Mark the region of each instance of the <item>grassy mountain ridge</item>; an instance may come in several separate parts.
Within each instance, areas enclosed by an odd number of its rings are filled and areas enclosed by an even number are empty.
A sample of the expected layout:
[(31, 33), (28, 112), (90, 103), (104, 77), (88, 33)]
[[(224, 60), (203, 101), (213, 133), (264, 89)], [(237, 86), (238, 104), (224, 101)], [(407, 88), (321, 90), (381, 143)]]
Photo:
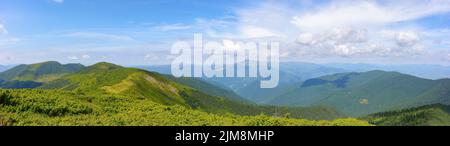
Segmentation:
[(294, 119), (283, 117), (275, 117), (262, 114), (253, 116), (242, 116), (231, 114), (224, 114), (220, 115), (216, 114), (208, 113), (178, 105), (165, 105), (154, 102), (148, 99), (137, 99), (129, 96), (113, 95), (82, 95), (71, 91), (53, 90), (21, 89), (8, 90), (0, 89), (0, 126), (8, 125), (27, 126), (42, 126), (46, 125), (57, 126), (65, 126), (69, 125), (82, 126), (104, 125), (115, 126), (209, 126), (307, 126), (369, 126), (368, 122), (355, 119), (339, 119), (331, 121), (326, 121), (322, 120), (318, 121), (299, 119)]
[(19, 65), (15, 67), (1, 73), (0, 74), (0, 79), (6, 82), (7, 81), (27, 81), (44, 82), (48, 82), (56, 79), (67, 74), (76, 72), (84, 68), (84, 66), (80, 64), (67, 64), (63, 65), (57, 62), (53, 61), (47, 61), (49, 62), (45, 62), (27, 65)]
[[(167, 105), (180, 105), (189, 108), (197, 109), (203, 111), (222, 114), (227, 113), (231, 113), (243, 115), (255, 115), (261, 113), (265, 113), (271, 115), (282, 115), (290, 112), (292, 117), (314, 119), (333, 119), (344, 116), (333, 109), (322, 107), (307, 107), (290, 108), (270, 106), (259, 106), (245, 102), (233, 100), (224, 97), (216, 96), (212, 96), (184, 84), (180, 84), (163, 75), (156, 73), (133, 68), (127, 68), (107, 63), (99, 63), (80, 70), (79, 72), (64, 76), (56, 80), (47, 83), (40, 87), (42, 89), (48, 89), (68, 91), (72, 91), (81, 94), (103, 94), (127, 96), (139, 99), (148, 99), (156, 103)], [(191, 78), (189, 82), (193, 81)]]

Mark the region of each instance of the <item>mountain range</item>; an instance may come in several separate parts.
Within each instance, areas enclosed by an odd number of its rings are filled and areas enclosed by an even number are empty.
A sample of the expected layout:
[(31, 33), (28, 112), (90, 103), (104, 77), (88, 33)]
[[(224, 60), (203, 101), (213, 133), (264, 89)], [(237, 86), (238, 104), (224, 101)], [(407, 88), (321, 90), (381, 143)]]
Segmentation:
[(422, 78), (431, 79), (435, 79), (450, 78), (450, 66), (446, 66), (429, 64), (407, 64), (389, 65), (385, 65), (365, 64), (323, 64), (326, 66), (331, 66), (345, 70), (348, 72), (365, 72), (374, 70), (393, 71), (411, 75), (416, 76)]
[[(277, 88), (269, 89), (259, 89), (259, 78), (191, 78), (187, 77), (177, 78), (167, 74), (168, 66), (138, 67), (143, 69), (125, 67), (105, 62), (98, 63), (90, 66), (84, 66), (80, 64), (62, 64), (53, 61), (45, 62), (27, 65), (20, 65), (0, 73), (0, 88), (13, 89), (27, 89), (31, 88), (37, 92), (56, 91), (66, 94), (92, 97), (108, 96), (115, 97), (122, 97), (134, 101), (145, 101), (166, 106), (180, 106), (184, 108), (214, 114), (225, 115), (230, 114), (244, 116), (254, 116), (262, 113), (268, 115), (278, 117), (288, 117), (317, 120), (324, 119), (328, 120), (345, 117), (360, 117), (376, 125), (395, 125), (399, 123), (395, 117), (408, 117), (413, 111), (433, 108), (425, 111), (446, 111), (444, 107), (450, 104), (450, 79), (427, 79), (399, 72), (378, 70), (356, 72), (346, 72), (350, 68), (336, 65), (338, 67), (305, 63), (282, 63), (280, 69), (280, 84)], [(445, 119), (443, 112), (425, 112)], [(15, 92), (28, 94), (28, 91), (18, 90), (12, 90)], [(412, 121), (424, 119), (424, 117), (415, 117)], [(424, 120), (436, 119), (428, 117)], [(386, 114), (393, 112), (397, 114)]]
[[(1, 75), (9, 75), (2, 87), (11, 89), (20, 88), (24, 88), (25, 84), (27, 88), (68, 91), (74, 92), (78, 94), (99, 95), (107, 94), (133, 97), (137, 99), (147, 99), (153, 102), (165, 105), (178, 105), (202, 111), (221, 114), (228, 113), (232, 113), (240, 115), (256, 115), (262, 113), (273, 115), (282, 115), (289, 112), (292, 117), (311, 119), (335, 119), (344, 115), (335, 110), (330, 108), (317, 106), (315, 107), (290, 107), (260, 106), (246, 100), (235, 94), (231, 91), (215, 86), (201, 80), (193, 78), (176, 78), (169, 76), (134, 68), (129, 68), (105, 62), (98, 63), (87, 67), (79, 66), (79, 68), (69, 70), (65, 67), (72, 67), (73, 64), (64, 65), (54, 62), (44, 62), (30, 65), (20, 65), (2, 73)], [(15, 86), (7, 83), (20, 82)], [(52, 76), (50, 81), (48, 76)], [(23, 74), (27, 75), (25, 79)]]
[[(289, 62), (285, 63), (280, 63), (280, 77), (279, 84), (276, 88), (268, 89), (260, 89), (260, 78), (241, 78), (237, 77), (217, 78), (203, 78), (201, 79), (211, 84), (225, 88), (234, 92), (240, 96), (245, 98), (248, 100), (258, 103), (264, 102), (267, 98), (277, 94), (279, 90), (283, 90), (286, 86), (294, 84), (304, 80), (325, 75), (336, 73), (344, 72), (346, 70), (309, 63), (295, 63)], [(164, 74), (170, 74), (170, 66), (166, 65), (160, 65), (158, 66), (136, 66), (139, 68)]]
[(266, 103), (278, 105), (300, 106), (323, 105), (333, 107), (343, 112), (348, 115), (355, 116), (361, 116), (374, 113), (423, 105), (439, 103), (446, 104), (450, 103), (450, 79), (433, 80), (420, 78), (414, 76), (403, 74), (396, 72), (374, 71), (359, 73), (342, 73), (324, 76), (307, 80), (289, 87)]
[[(228, 89), (245, 98), (248, 100), (261, 104), (273, 102), (274, 101), (270, 101), (273, 97), (282, 95), (283, 94), (288, 94), (286, 90), (288, 90), (309, 79), (339, 73), (362, 73), (377, 70), (389, 72), (398, 72), (406, 75), (410, 75), (426, 79), (442, 79), (450, 77), (450, 67), (438, 65), (416, 65), (412, 64), (408, 65), (384, 65), (362, 64), (320, 64), (297, 62), (282, 62), (280, 65), (280, 80), (279, 84), (276, 88), (268, 89), (263, 89), (259, 88), (259, 78), (201, 78), (207, 82)], [(138, 66), (138, 67), (146, 70), (158, 72), (164, 74), (170, 74), (170, 66), (166, 65), (160, 65), (158, 66)]]
[[(434, 79), (422, 78), (407, 74), (405, 73), (410, 73), (422, 76), (427, 76), (431, 78), (446, 77), (450, 72), (447, 73), (448, 68), (444, 66), (434, 65), (379, 65), (357, 64), (328, 64), (322, 65), (307, 63), (284, 62), (280, 64), (280, 83), (278, 87), (271, 89), (263, 89), (259, 88), (259, 80), (256, 78), (203, 78), (203, 80), (215, 85), (222, 86), (231, 90), (248, 100), (261, 104), (297, 107), (320, 106), (332, 107), (342, 112), (347, 115), (357, 117), (380, 112), (407, 108), (436, 103), (449, 104), (450, 96), (450, 79)], [(145, 69), (168, 73), (168, 67), (159, 66), (157, 67), (150, 67)], [(372, 69), (377, 69), (396, 70), (394, 71), (371, 70)]]

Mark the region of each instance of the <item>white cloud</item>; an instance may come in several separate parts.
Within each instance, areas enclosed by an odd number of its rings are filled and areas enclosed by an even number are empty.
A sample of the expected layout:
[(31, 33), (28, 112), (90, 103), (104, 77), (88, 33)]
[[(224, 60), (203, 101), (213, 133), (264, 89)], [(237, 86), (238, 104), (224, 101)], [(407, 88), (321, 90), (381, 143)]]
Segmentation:
[(5, 27), (1, 24), (0, 25), (0, 35), (4, 35), (8, 34), (8, 32)]
[(299, 35), (296, 41), (298, 43), (302, 45), (304, 45), (309, 46), (314, 45), (318, 43), (318, 40), (316, 40), (316, 36), (315, 36), (311, 33), (303, 33)]
[(159, 60), (160, 58), (160, 57), (154, 54), (146, 54), (144, 58), (146, 60), (154, 60), (152, 61), (156, 60)]
[(293, 25), (289, 24), (289, 20), (293, 15), (292, 10), (286, 8), (282, 3), (273, 1), (263, 2), (255, 7), (247, 7), (239, 9), (235, 9), (234, 15), (213, 19), (197, 19), (192, 28), (195, 28), (206, 34), (207, 36), (217, 38), (240, 39), (248, 39), (274, 37), (284, 37), (289, 36), (288, 34), (293, 34), (296, 32)]
[(77, 56), (73, 55), (75, 56), (71, 56), (67, 57), (68, 59), (73, 60), (88, 59), (92, 58), (91, 57), (91, 56), (87, 54), (82, 54), (84, 55)]
[(134, 39), (128, 36), (120, 35), (109, 34), (93, 32), (75, 32), (71, 33), (63, 35), (63, 36), (70, 37), (84, 38), (91, 39), (100, 39), (105, 40), (122, 41), (134, 41)]
[(315, 45), (322, 42), (327, 41), (332, 41), (332, 42), (337, 44), (348, 43), (363, 43), (368, 41), (368, 33), (366, 29), (362, 29), (347, 27), (343, 27), (341, 28), (336, 28), (328, 30), (326, 30), (322, 32), (314, 34), (310, 32), (301, 33), (298, 37), (296, 41), (300, 44), (305, 45)]
[(294, 10), (287, 5), (277, 1), (269, 1), (262, 3), (256, 7), (248, 8), (244, 8), (236, 11), (236, 17), (237, 21), (236, 26), (238, 29), (237, 33), (244, 37), (284, 37), (292, 35), (296, 33), (297, 31), (289, 22), (293, 15), (296, 10)]
[(61, 4), (64, 3), (64, 0), (52, 0), (53, 2)]
[[(346, 56), (363, 57), (364, 55), (372, 57), (392, 57), (416, 55), (430, 51), (428, 45), (424, 44), (422, 37), (420, 32), (428, 30), (425, 28), (420, 28), (420, 24), (413, 27), (408, 27), (408, 21), (412, 21), (429, 16), (443, 13), (450, 12), (450, 1), (436, 0), (421, 1), (417, 0), (410, 1), (392, 1), (381, 3), (374, 1), (335, 1), (318, 9), (304, 13), (297, 14), (292, 17), (291, 21), (301, 33), (297, 37), (296, 42), (303, 46), (302, 55), (309, 54), (320, 54), (330, 56), (336, 55), (341, 56)], [(397, 22), (404, 22), (401, 28), (391, 27), (399, 23)], [(436, 38), (442, 38), (443, 34), (439, 34)]]
[(234, 38), (239, 37), (235, 30), (237, 25), (234, 19), (236, 19), (233, 17), (222, 17), (224, 18), (208, 19), (204, 19), (200, 18), (196, 19), (195, 23), (192, 28), (195, 29), (199, 30), (199, 32), (203, 32), (206, 36), (217, 38)]
[(192, 28), (190, 25), (186, 25), (178, 23), (176, 24), (166, 24), (158, 26), (153, 27), (153, 29), (160, 31), (171, 31), (180, 30), (184, 30)]
[(240, 29), (241, 35), (242, 37), (247, 38), (254, 38), (271, 37), (279, 37), (283, 35), (277, 34), (268, 29), (262, 27), (254, 26), (242, 26)]
[(81, 58), (86, 59), (92, 58), (89, 56), (91, 55), (85, 54), (81, 56)]
[[(310, 56), (326, 58), (330, 57), (381, 58), (392, 58), (403, 56), (426, 55), (427, 51), (432, 51), (433, 47), (428, 44), (431, 34), (435, 40), (439, 39), (439, 45), (444, 45), (449, 35), (441, 32), (430, 34), (426, 27), (422, 28), (421, 23), (415, 23), (416, 20), (430, 16), (442, 14), (448, 15), (450, 11), (450, 0), (407, 0), (385, 1), (367, 0), (363, 1), (339, 0), (318, 4), (307, 0), (300, 2), (284, 3), (277, 1), (266, 1), (256, 5), (236, 9), (231, 19), (215, 19), (209, 20), (199, 19), (192, 26), (201, 30), (208, 36), (221, 40), (227, 39), (244, 40), (255, 38), (259, 40), (263, 39), (282, 40), (284, 57), (300, 58)], [(302, 4), (313, 3), (307, 7)], [(449, 49), (448, 45), (441, 49)]]
[(413, 31), (409, 32), (398, 32), (396, 36), (396, 40), (398, 45), (402, 47), (413, 46), (417, 44), (420, 40), (419, 36), (416, 32), (412, 32)]
[(383, 4), (378, 3), (375, 1), (354, 1), (344, 2), (340, 1), (336, 2), (312, 12), (295, 16), (291, 22), (301, 29), (317, 30), (318, 29), (329, 29), (335, 27), (358, 26), (372, 26), (383, 25), (391, 23), (413, 20), (434, 14), (444, 13), (450, 11), (450, 1), (442, 0), (405, 0), (403, 1), (390, 1)]
[(76, 56), (70, 56), (66, 58), (68, 58), (68, 59), (72, 60), (76, 60), (80, 59)]

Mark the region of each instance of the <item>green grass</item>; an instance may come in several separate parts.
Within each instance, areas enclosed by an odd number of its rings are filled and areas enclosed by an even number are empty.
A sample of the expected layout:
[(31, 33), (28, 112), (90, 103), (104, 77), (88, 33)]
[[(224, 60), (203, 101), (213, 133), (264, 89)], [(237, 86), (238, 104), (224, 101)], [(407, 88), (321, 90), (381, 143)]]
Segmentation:
[(277, 117), (261, 114), (254, 116), (241, 116), (228, 113), (222, 114), (213, 114), (178, 105), (164, 105), (148, 99), (139, 99), (127, 96), (115, 95), (81, 95), (69, 91), (22, 89), (9, 90), (0, 89), (0, 125), (7, 125), (23, 126), (66, 125), (74, 125), (78, 126), (93, 125), (132, 126), (132, 125), (161, 126), (165, 125), (172, 126), (229, 126), (233, 125), (238, 126), (366, 126), (371, 125), (364, 121), (353, 119), (338, 119), (333, 121), (296, 119), (284, 117)]
[(438, 104), (429, 105), (420, 107), (406, 109), (386, 112), (374, 114), (368, 116), (364, 118), (373, 124), (383, 126), (450, 126), (450, 106)]
[[(53, 89), (65, 91), (72, 91), (79, 94), (102, 95), (108, 94), (112, 95), (129, 96), (138, 99), (147, 99), (159, 104), (168, 105), (178, 105), (206, 112), (221, 114), (226, 113), (231, 113), (241, 115), (256, 115), (263, 113), (270, 115), (284, 115), (289, 113), (293, 117), (298, 118), (315, 119), (332, 119), (344, 117), (341, 113), (333, 109), (322, 107), (314, 107), (292, 108), (269, 106), (261, 106), (243, 101), (221, 96), (210, 95), (197, 89), (206, 90), (215, 89), (213, 86), (207, 87), (207, 84), (200, 81), (195, 81), (195, 79), (173, 79), (159, 74), (138, 69), (121, 67), (113, 64), (105, 63), (100, 63), (87, 67), (79, 72), (68, 75), (54, 81), (47, 83), (39, 88), (46, 89)], [(214, 93), (225, 95), (226, 94), (224, 90), (217, 89)], [(192, 87), (186, 85), (196, 84), (197, 86)]]
[(1, 73), (0, 74), (0, 79), (6, 81), (26, 81), (43, 82), (47, 82), (55, 80), (67, 74), (76, 72), (84, 68), (84, 66), (80, 64), (67, 64), (63, 65), (57, 62), (53, 61), (47, 61), (49, 62), (45, 62), (27, 65), (20, 65)]
[[(363, 121), (352, 119), (343, 119), (335, 121), (316, 121), (287, 118), (330, 119), (341, 118), (341, 114), (331, 109), (319, 107), (307, 108), (293, 108), (266, 106), (259, 106), (238, 100), (230, 100), (219, 95), (233, 95), (223, 90), (212, 90), (215, 95), (209, 95), (198, 90), (208, 90), (213, 88), (202, 82), (194, 79), (184, 79), (168, 78), (158, 74), (137, 69), (123, 67), (108, 63), (100, 63), (87, 67), (75, 73), (66, 74), (48, 82), (36, 89), (26, 89), (6, 90), (0, 89), (0, 125), (132, 125), (368, 125)], [(41, 63), (22, 67), (26, 72), (30, 70), (35, 71), (42, 67)], [(42, 77), (51, 76), (52, 72), (48, 72), (38, 75)], [(21, 76), (25, 80), (35, 80), (35, 77), (25, 78)], [(21, 70), (20, 66), (10, 72)], [(24, 71), (18, 71), (21, 75)], [(193, 87), (187, 85), (198, 85)]]

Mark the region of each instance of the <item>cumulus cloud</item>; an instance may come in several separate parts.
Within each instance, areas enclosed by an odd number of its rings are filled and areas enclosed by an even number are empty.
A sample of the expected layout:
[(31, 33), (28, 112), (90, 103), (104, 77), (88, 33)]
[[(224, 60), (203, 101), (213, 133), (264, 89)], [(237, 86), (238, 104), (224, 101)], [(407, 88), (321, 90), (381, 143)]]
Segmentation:
[[(408, 56), (412, 54), (416, 55), (424, 52), (428, 48), (424, 43), (420, 35), (422, 31), (428, 31), (417, 26), (416, 27), (398, 28), (392, 26), (401, 22), (413, 21), (425, 17), (450, 12), (450, 1), (434, 0), (421, 1), (415, 0), (409, 1), (392, 1), (381, 3), (378, 1), (335, 1), (312, 11), (297, 14), (293, 16), (290, 22), (301, 32), (296, 37), (296, 43), (300, 45), (302, 55), (309, 54), (318, 54), (330, 56), (336, 55), (341, 56), (351, 56), (360, 57), (363, 55), (374, 57), (381, 56), (385, 57), (388, 56)], [(435, 38), (443, 38), (442, 33), (433, 33)]]
[(448, 49), (449, 31), (432, 31), (416, 22), (420, 19), (438, 15), (448, 15), (450, 11), (450, 0), (405, 0), (387, 1), (367, 0), (363, 1), (343, 0), (338, 0), (321, 3), (312, 2), (307, 0), (287, 3), (276, 1), (267, 1), (248, 7), (235, 8), (234, 14), (231, 18), (223, 19), (198, 19), (193, 28), (197, 27), (206, 32), (206, 36), (215, 37), (219, 40), (229, 39), (238, 40), (253, 40), (276, 40), (282, 42), (281, 54), (287, 59), (295, 59), (308, 57), (319, 58), (339, 57), (352, 58), (390, 58), (424, 56), (430, 53), (434, 48), (443, 49)]
[(310, 46), (313, 45), (317, 44), (319, 40), (317, 40), (316, 36), (315, 36), (311, 33), (303, 33), (299, 35), (296, 41), (298, 43), (302, 45)]
[(368, 33), (366, 29), (362, 29), (347, 27), (343, 27), (341, 28), (336, 28), (328, 30), (318, 33), (314, 34), (310, 32), (301, 33), (298, 37), (297, 39), (297, 43), (305, 45), (314, 45), (327, 41), (331, 41), (337, 44), (348, 43), (363, 43), (367, 41), (368, 41)]
[[(224, 40), (224, 44), (231, 42), (226, 40), (231, 40), (235, 41), (253, 39), (261, 40), (268, 37), (282, 40), (281, 57), (287, 57), (300, 58), (306, 56), (337, 57), (367, 57), (408, 56), (419, 53), (431, 47), (426, 43), (428, 35), (440, 40), (435, 45), (442, 45), (448, 42), (440, 31), (429, 35), (427, 28), (421, 28), (420, 24), (416, 24), (412, 21), (426, 17), (450, 12), (450, 1), (444, 0), (411, 0), (383, 1), (367, 0), (363, 1), (337, 0), (324, 3), (309, 2), (320, 7), (304, 7), (304, 5), (294, 5), (297, 3), (284, 3), (277, 1), (268, 1), (248, 7), (234, 9), (233, 15), (228, 17), (209, 19), (198, 18), (192, 24), (178, 23), (170, 24), (154, 25), (153, 29), (157, 31), (197, 30), (204, 33), (206, 37), (211, 37), (218, 40)], [(127, 36), (90, 32), (77, 32), (66, 35), (73, 37), (129, 41), (134, 39)], [(158, 55), (145, 54), (147, 55), (138, 54), (148, 60), (158, 60)], [(412, 24), (412, 27), (403, 27), (403, 24)], [(309, 5), (307, 0), (301, 2)], [(74, 56), (78, 59), (83, 56)], [(159, 56), (160, 60), (165, 58)]]
[(419, 35), (415, 32), (409, 31), (411, 32), (398, 32), (395, 39), (396, 39), (398, 45), (402, 47), (408, 47), (416, 45), (420, 40)]
[(382, 4), (375, 1), (337, 1), (329, 5), (323, 7), (315, 11), (295, 16), (291, 22), (301, 29), (327, 29), (335, 27), (354, 26), (366, 26), (383, 25), (391, 23), (414, 20), (417, 19), (434, 14), (446, 13), (450, 11), (450, 1), (442, 0), (401, 0), (397, 1), (388, 1)]

